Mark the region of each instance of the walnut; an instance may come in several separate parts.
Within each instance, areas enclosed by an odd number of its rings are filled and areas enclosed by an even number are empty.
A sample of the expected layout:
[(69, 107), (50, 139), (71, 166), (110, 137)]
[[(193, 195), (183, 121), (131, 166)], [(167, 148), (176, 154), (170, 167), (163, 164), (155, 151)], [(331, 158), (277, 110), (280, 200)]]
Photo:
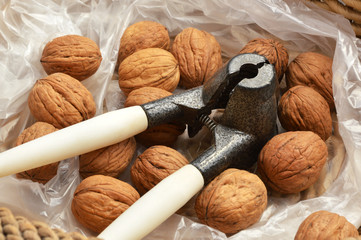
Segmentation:
[(318, 135), (310, 131), (294, 131), (292, 132), (287, 132), (276, 135), (270, 140), (266, 144), (262, 149), (259, 155), (257, 164), (259, 173), (263, 181), (274, 190), (278, 192), (287, 194), (300, 192), (308, 188), (316, 182), (327, 159), (328, 153), (327, 145)]
[(132, 159), (134, 154), (136, 150), (136, 142), (134, 136), (118, 143), (87, 153), (83, 154), (79, 156), (79, 171), (80, 175), (84, 178), (94, 175), (102, 175), (109, 176), (117, 178), (125, 169), (129, 164)]
[(224, 171), (205, 187), (196, 198), (195, 206), (196, 214), (201, 222), (209, 226), (217, 229), (227, 234), (232, 234), (247, 228), (257, 222), (260, 218), (267, 206), (267, 191), (264, 184), (257, 175), (248, 172), (244, 170), (231, 168)]
[(148, 48), (137, 51), (123, 60), (120, 64), (118, 73), (119, 75), (119, 86), (125, 95), (127, 95), (133, 90), (143, 87), (156, 87), (161, 88), (170, 92), (174, 91), (178, 85), (180, 76), (178, 62), (170, 52), (160, 48)]
[(327, 140), (332, 134), (332, 119), (328, 104), (326, 101), (318, 92), (311, 88), (306, 86), (299, 85), (289, 89), (281, 98), (278, 107), (278, 115), (281, 125), (288, 131), (312, 131), (318, 134), (323, 140)]
[(157, 100), (162, 98), (167, 97), (172, 95), (172, 93), (163, 89), (155, 87), (143, 87), (132, 91), (127, 97), (124, 104), (124, 107), (128, 107), (138, 105), (144, 104), (149, 102)]
[(97, 175), (93, 175), (83, 180), (76, 189), (72, 200), (71, 209), (74, 216), (78, 221), (80, 223), (87, 228), (97, 233), (101, 232), (120, 215), (132, 205), (136, 201), (140, 198), (139, 194), (130, 184), (109, 176)]
[(156, 185), (162, 180), (182, 167), (189, 163), (188, 161), (182, 154), (175, 150), (166, 146), (157, 145), (147, 149), (141, 154), (137, 158), (131, 168), (131, 179), (139, 193), (142, 195), (144, 194)]
[[(16, 177), (25, 179), (29, 179), (35, 182), (38, 182), (44, 184), (53, 178), (57, 173), (59, 162), (53, 163), (36, 168), (21, 172), (16, 174)], [(15, 145), (18, 146), (22, 144), (43, 136), (56, 131), (57, 130), (53, 125), (43, 122), (37, 122), (32, 125), (21, 132), (21, 133), (16, 140)]]
[(28, 99), (28, 105), (32, 114), (37, 120), (49, 123), (53, 125), (57, 128), (63, 128), (93, 117), (96, 112), (96, 106), (92, 95), (81, 82), (66, 74), (60, 73), (55, 73), (37, 81), (30, 92)]
[[(147, 147), (154, 145), (161, 145), (172, 146), (176, 141), (179, 135), (181, 135), (185, 130), (185, 124), (171, 122), (150, 128), (139, 134), (135, 136), (137, 141), (143, 145)], [(127, 107), (144, 104), (149, 102), (163, 98), (173, 94), (163, 89), (152, 87), (144, 87), (135, 90), (130, 93), (127, 98), (125, 102), (124, 106)]]
[(305, 85), (311, 87), (321, 94), (325, 98), (329, 105), (331, 111), (335, 111), (335, 105), (333, 97), (332, 82), (332, 61), (333, 61), (330, 57), (314, 52), (306, 52), (298, 55), (289, 65), (287, 69), (285, 74), (287, 87), (290, 88), (297, 85)]
[(254, 53), (265, 56), (269, 62), (275, 66), (276, 76), (280, 83), (286, 70), (288, 65), (289, 57), (287, 49), (283, 45), (282, 43), (274, 39), (270, 39), (256, 38), (247, 43), (241, 50), (240, 53)]
[(118, 55), (118, 64), (120, 63), (127, 57), (139, 50), (149, 48), (161, 48), (169, 51), (170, 43), (170, 39), (168, 31), (166, 27), (161, 24), (157, 22), (151, 21), (142, 21), (133, 24), (128, 27), (124, 32), (121, 38), (120, 43)]
[(173, 43), (171, 51), (178, 61), (180, 68), (181, 79), (179, 84), (187, 89), (199, 86), (206, 82), (215, 74), (218, 69), (222, 67), (222, 63), (221, 48), (214, 36), (207, 32), (199, 30), (195, 28), (186, 28), (177, 35)]
[(42, 52), (41, 63), (46, 73), (51, 74), (59, 72), (67, 74), (81, 81), (93, 75), (98, 69), (102, 60), (100, 49), (94, 41), (86, 37), (75, 35), (65, 35), (54, 39), (46, 45)]
[(357, 228), (352, 224), (348, 222), (346, 218), (335, 213), (323, 210), (321, 210), (311, 214), (303, 221), (299, 227), (294, 239), (296, 240), (321, 239), (345, 239), (349, 237), (355, 237), (355, 238), (359, 236)]

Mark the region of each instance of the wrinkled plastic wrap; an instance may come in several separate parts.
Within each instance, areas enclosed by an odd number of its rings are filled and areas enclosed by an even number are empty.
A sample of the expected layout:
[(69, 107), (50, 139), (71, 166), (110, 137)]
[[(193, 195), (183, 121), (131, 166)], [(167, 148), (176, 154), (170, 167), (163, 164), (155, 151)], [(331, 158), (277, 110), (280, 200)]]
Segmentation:
[[(300, 194), (288, 195), (270, 194), (267, 208), (258, 223), (232, 236), (227, 236), (223, 233), (199, 223), (191, 212), (187, 217), (175, 214), (149, 235), (146, 239), (290, 239), (294, 237), (300, 223), (311, 213), (318, 210), (328, 210), (344, 216), (358, 228), (361, 224), (361, 190), (361, 163), (361, 83), (360, 79), (361, 69), (359, 54), (361, 50), (361, 41), (356, 38), (348, 21), (342, 17), (318, 8), (313, 4), (296, 1), (257, 0), (249, 1), (227, 0), (222, 1), (210, 0), (171, 0), (167, 1), (145, 0), (132, 1), (120, 0), (63, 0), (27, 0), (0, 1), (1, 12), (0, 24), (0, 151), (11, 148), (16, 138), (23, 129), (34, 122), (27, 106), (27, 96), (36, 80), (46, 75), (39, 61), (43, 48), (47, 42), (56, 37), (67, 34), (79, 34), (90, 38), (99, 44), (103, 58), (98, 72), (82, 83), (93, 93), (97, 106), (97, 114), (121, 108), (125, 98), (119, 90), (115, 68), (120, 37), (128, 25), (141, 20), (151, 20), (159, 22), (167, 27), (172, 38), (185, 27), (195, 27), (209, 32), (214, 35), (221, 45), (223, 57), (227, 59), (235, 55), (250, 40), (257, 37), (275, 38), (282, 42), (289, 51), (291, 61), (298, 53), (308, 51), (317, 51), (333, 58), (333, 85), (337, 114), (334, 118), (335, 135), (327, 141), (330, 151), (330, 156), (319, 182), (309, 190)], [(52, 227), (57, 227), (69, 231), (79, 231), (87, 235), (93, 234), (78, 224), (72, 215), (70, 208), (73, 192), (80, 181), (77, 157), (61, 162), (57, 176), (44, 185), (25, 180), (19, 180), (12, 176), (0, 178), (0, 205), (8, 207), (15, 213), (46, 222)], [(179, 144), (179, 150), (189, 158), (202, 149), (202, 134), (184, 144)], [(130, 182), (128, 168), (120, 179)], [(144, 149), (137, 149), (139, 154)]]

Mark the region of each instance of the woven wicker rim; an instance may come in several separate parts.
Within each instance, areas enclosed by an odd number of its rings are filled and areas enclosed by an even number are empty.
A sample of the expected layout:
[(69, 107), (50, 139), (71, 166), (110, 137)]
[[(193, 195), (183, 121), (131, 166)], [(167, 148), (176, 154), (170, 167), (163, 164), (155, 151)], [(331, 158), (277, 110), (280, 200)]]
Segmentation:
[(36, 221), (30, 221), (24, 217), (20, 216), (14, 216), (12, 212), (8, 208), (0, 207), (0, 240), (63, 240), (100, 240), (92, 237), (88, 238), (77, 232), (67, 233), (59, 229), (52, 229), (46, 224), (42, 222)]
[(350, 20), (352, 27), (356, 35), (359, 37), (361, 36), (361, 0), (309, 0), (307, 1), (312, 2), (324, 9), (331, 11), (335, 13), (343, 15), (343, 16), (349, 20)]

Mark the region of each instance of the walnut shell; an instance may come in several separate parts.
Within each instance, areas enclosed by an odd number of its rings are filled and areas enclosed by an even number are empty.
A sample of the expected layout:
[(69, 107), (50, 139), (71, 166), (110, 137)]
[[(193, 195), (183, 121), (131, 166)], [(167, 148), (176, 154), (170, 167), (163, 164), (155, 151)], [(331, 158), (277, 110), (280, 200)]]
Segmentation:
[[(59, 162), (48, 164), (40, 167), (21, 172), (16, 174), (16, 177), (24, 179), (29, 179), (35, 182), (38, 182), (44, 184), (53, 178), (57, 173)], [(32, 125), (21, 132), (21, 133), (16, 140), (15, 145), (18, 146), (22, 144), (43, 136), (56, 131), (57, 129), (53, 125), (43, 122), (37, 122)]]
[(170, 52), (160, 48), (148, 48), (137, 51), (123, 60), (120, 64), (118, 72), (119, 76), (119, 86), (126, 96), (133, 90), (143, 87), (156, 87), (161, 88), (170, 92), (174, 91), (178, 85), (180, 76), (178, 62)]
[(119, 176), (125, 169), (129, 164), (133, 157), (136, 150), (136, 142), (134, 136), (118, 143), (84, 154), (79, 156), (79, 171), (80, 175), (84, 178), (94, 175), (103, 175), (118, 178)]
[[(177, 123), (171, 123), (164, 124), (150, 128), (139, 134), (135, 136), (137, 141), (143, 145), (148, 147), (154, 145), (161, 145), (172, 146), (176, 141), (179, 135), (181, 135), (185, 130), (185, 124)], [(125, 102), (124, 106), (127, 107), (144, 104), (149, 102), (163, 98), (173, 94), (163, 89), (152, 87), (144, 87), (135, 90), (130, 93), (127, 98)]]
[(131, 185), (127, 183), (112, 177), (100, 175), (93, 175), (83, 180), (76, 189), (72, 200), (71, 209), (74, 216), (78, 221), (80, 223), (87, 228), (97, 233), (101, 232), (120, 215), (132, 205), (136, 201), (140, 198), (139, 194)]
[(359, 236), (357, 228), (352, 224), (348, 222), (346, 218), (335, 213), (330, 212), (322, 210), (311, 214), (303, 221), (299, 227), (294, 239), (297, 240), (320, 239), (345, 239), (348, 237), (357, 237)]
[(92, 40), (86, 37), (75, 35), (65, 35), (54, 39), (46, 45), (42, 52), (41, 63), (46, 73), (50, 75), (51, 74), (59, 72), (67, 74), (81, 81), (93, 75), (98, 69), (102, 60), (101, 52), (97, 44)]
[(266, 144), (262, 149), (259, 155), (257, 164), (259, 173), (263, 181), (274, 190), (284, 194), (296, 193), (300, 192), (308, 188), (316, 182), (327, 159), (328, 151), (326, 143), (316, 134), (310, 131), (294, 131), (292, 132), (287, 132), (276, 135), (270, 140)]
[(157, 145), (147, 149), (141, 154), (137, 158), (131, 168), (131, 179), (139, 193), (142, 195), (144, 194), (156, 185), (162, 180), (170, 175), (182, 167), (188, 164), (188, 161), (182, 154), (175, 150), (166, 146)]
[(195, 28), (186, 28), (177, 35), (173, 43), (171, 51), (179, 63), (181, 77), (179, 85), (188, 89), (202, 85), (210, 79), (222, 65), (221, 47), (213, 35), (205, 31), (202, 31)]
[(196, 198), (195, 206), (196, 214), (201, 222), (209, 226), (217, 229), (227, 234), (232, 234), (247, 228), (257, 222), (260, 218), (267, 206), (267, 191), (264, 184), (257, 175), (248, 172), (244, 170), (231, 168), (224, 171), (205, 187)]
[(280, 83), (288, 66), (289, 57), (287, 49), (283, 45), (283, 44), (276, 40), (270, 39), (257, 38), (248, 42), (240, 51), (240, 53), (254, 53), (265, 56), (269, 62), (275, 66), (276, 77)]
[(328, 103), (326, 101), (318, 92), (311, 88), (306, 86), (299, 85), (289, 89), (286, 93), (284, 93), (279, 102), (278, 109), (278, 115), (281, 125), (288, 131), (312, 131), (319, 135), (323, 140), (327, 140), (332, 134), (332, 119)]
[(133, 24), (128, 27), (124, 32), (121, 38), (120, 43), (118, 55), (118, 64), (120, 63), (127, 57), (139, 50), (149, 48), (161, 48), (169, 51), (170, 43), (170, 39), (168, 31), (166, 27), (161, 24), (157, 22), (151, 21), (142, 21)]
[(140, 105), (153, 101), (166, 97), (170, 96), (173, 94), (172, 93), (163, 89), (156, 87), (143, 87), (132, 91), (127, 97), (124, 104), (124, 107), (128, 107), (133, 106)]
[(322, 95), (327, 101), (331, 111), (335, 111), (335, 105), (333, 97), (332, 82), (332, 61), (333, 61), (330, 57), (314, 52), (306, 52), (298, 55), (289, 65), (285, 73), (287, 87), (290, 88), (297, 85), (305, 85), (311, 87)]
[(70, 76), (62, 73), (55, 73), (37, 81), (30, 92), (28, 99), (28, 105), (32, 114), (37, 120), (49, 123), (53, 125), (57, 128), (63, 128), (93, 117), (96, 112), (96, 106), (92, 95), (81, 82)]

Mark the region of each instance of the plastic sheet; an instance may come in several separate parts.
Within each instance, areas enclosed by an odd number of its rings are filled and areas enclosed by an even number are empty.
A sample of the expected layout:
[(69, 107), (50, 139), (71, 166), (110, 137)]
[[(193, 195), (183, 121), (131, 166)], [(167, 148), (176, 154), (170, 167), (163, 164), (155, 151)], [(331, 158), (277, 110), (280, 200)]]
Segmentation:
[[(257, 37), (269, 37), (277, 39), (283, 43), (289, 51), (291, 61), (299, 52), (312, 51), (320, 52), (333, 58), (333, 88), (337, 112), (334, 123), (335, 131), (334, 137), (327, 141), (332, 153), (320, 182), (307, 192), (294, 195), (282, 195), (270, 194), (268, 206), (258, 223), (232, 236), (228, 236), (216, 230), (198, 223), (192, 212), (186, 217), (174, 215), (149, 235), (145, 239), (292, 239), (300, 223), (311, 213), (318, 210), (328, 210), (344, 216), (357, 227), (361, 225), (361, 205), (357, 204), (361, 198), (361, 166), (358, 162), (361, 156), (361, 125), (359, 120), (361, 113), (361, 65), (358, 57), (361, 50), (361, 41), (356, 38), (348, 21), (342, 17), (318, 8), (313, 4), (296, 1), (257, 0), (247, 1), (226, 0), (222, 1), (210, 0), (193, 1), (189, 0), (152, 1), (140, 0), (133, 1), (67, 0), (62, 1), (32, 0), (25, 0), (0, 1), (1, 11), (0, 24), (0, 151), (9, 148), (22, 130), (34, 122), (27, 107), (27, 95), (36, 80), (46, 75), (39, 62), (42, 50), (46, 43), (55, 37), (71, 33), (85, 36), (94, 40), (101, 49), (103, 60), (97, 73), (83, 82), (95, 98), (97, 105), (97, 114), (122, 107), (124, 96), (118, 88), (115, 66), (120, 37), (128, 25), (141, 20), (151, 20), (160, 22), (168, 28), (171, 38), (183, 29), (192, 26), (212, 33), (221, 44), (223, 57), (226, 59), (235, 55), (250, 40)], [(73, 192), (80, 181), (77, 157), (62, 162), (56, 177), (44, 185), (17, 179), (13, 176), (0, 178), (0, 205), (10, 207), (15, 213), (44, 221), (52, 227), (58, 227), (68, 231), (80, 231), (88, 235), (93, 234), (78, 224), (72, 215), (70, 207)], [(179, 150), (189, 158), (202, 149), (203, 134), (197, 138), (180, 145)], [(130, 182), (128, 170), (120, 178)]]

